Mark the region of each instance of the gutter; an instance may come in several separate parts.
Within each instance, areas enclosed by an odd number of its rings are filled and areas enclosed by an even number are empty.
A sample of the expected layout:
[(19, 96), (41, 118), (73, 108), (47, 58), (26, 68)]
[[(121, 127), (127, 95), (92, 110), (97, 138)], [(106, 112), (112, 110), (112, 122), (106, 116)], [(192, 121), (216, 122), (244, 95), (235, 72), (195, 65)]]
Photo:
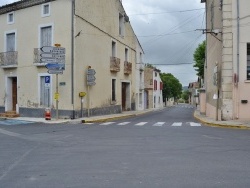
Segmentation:
[(72, 13), (71, 17), (72, 15), (71, 22), (71, 102), (73, 110), (72, 111), (72, 119), (75, 119), (75, 115), (74, 102), (74, 44), (75, 46), (74, 41), (75, 43), (74, 34), (74, 23), (75, 7), (75, 0), (72, 0)]

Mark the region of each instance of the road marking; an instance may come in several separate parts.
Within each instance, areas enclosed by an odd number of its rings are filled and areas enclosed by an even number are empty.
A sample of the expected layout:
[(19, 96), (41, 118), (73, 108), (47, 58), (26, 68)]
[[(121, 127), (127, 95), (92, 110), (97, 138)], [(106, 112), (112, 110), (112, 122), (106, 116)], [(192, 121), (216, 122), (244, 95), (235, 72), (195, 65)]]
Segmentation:
[(148, 123), (146, 122), (141, 122), (134, 125), (137, 126), (142, 126)]
[(190, 122), (190, 126), (197, 127), (197, 126), (201, 126), (201, 124), (199, 123)]
[(2, 129), (0, 129), (0, 133), (10, 136), (15, 137), (21, 137), (21, 134), (12, 132)]
[(170, 126), (182, 126), (182, 122), (175, 122)]
[(114, 122), (107, 122), (100, 124), (101, 125), (110, 125), (116, 123)]
[(131, 122), (124, 122), (117, 124), (118, 125), (126, 125), (130, 123)]
[(158, 122), (152, 125), (155, 126), (163, 126), (164, 123), (165, 125), (165, 122)]
[(30, 121), (18, 120), (8, 120), (10, 119), (6, 120), (0, 121), (0, 124), (3, 125), (11, 125), (26, 124), (30, 124), (35, 122)]

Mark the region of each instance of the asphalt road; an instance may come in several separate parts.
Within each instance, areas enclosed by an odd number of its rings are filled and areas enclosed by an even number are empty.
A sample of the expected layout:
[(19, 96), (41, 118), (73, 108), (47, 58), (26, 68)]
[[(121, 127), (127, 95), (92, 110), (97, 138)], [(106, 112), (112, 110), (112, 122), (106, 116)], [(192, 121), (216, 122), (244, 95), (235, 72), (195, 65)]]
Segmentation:
[(7, 125), (0, 122), (0, 188), (48, 188), (52, 187), (95, 188), (163, 188), (169, 187), (174, 188), (204, 188), (209, 187), (246, 188), (250, 187), (250, 130), (227, 129), (205, 126), (193, 119), (193, 108), (187, 104), (173, 107), (132, 118), (109, 122), (92, 124), (66, 124), (54, 125), (30, 123), (24, 123)]

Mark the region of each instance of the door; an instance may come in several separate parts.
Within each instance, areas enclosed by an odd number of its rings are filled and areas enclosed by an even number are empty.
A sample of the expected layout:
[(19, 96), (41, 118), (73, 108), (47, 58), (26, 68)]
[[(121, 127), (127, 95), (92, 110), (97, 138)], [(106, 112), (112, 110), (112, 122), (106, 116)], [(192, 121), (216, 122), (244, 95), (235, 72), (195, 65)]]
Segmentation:
[(12, 80), (12, 110), (15, 111), (16, 111), (17, 97), (17, 77), (13, 77)]
[(126, 109), (126, 83), (123, 82), (122, 85), (122, 110), (125, 111)]

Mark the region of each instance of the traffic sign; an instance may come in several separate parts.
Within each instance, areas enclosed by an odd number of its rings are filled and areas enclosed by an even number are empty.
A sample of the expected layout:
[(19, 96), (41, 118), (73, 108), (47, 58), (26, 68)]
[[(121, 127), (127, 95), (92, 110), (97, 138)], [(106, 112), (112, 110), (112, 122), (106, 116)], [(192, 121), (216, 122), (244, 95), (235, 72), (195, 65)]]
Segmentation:
[(95, 73), (96, 73), (94, 69), (88, 69), (87, 72), (88, 75), (95, 75)]
[(63, 63), (49, 63), (45, 65), (46, 68), (50, 70), (65, 70), (65, 64)]
[(96, 81), (94, 80), (96, 79), (94, 75), (87, 75), (87, 80), (88, 82), (92, 81)]
[(39, 55), (43, 58), (49, 58), (62, 59), (62, 60), (65, 59), (65, 54), (61, 54), (47, 53), (42, 53)]
[(96, 84), (94, 81), (90, 81), (92, 82), (87, 82), (88, 87), (89, 86), (92, 86)]
[(61, 70), (48, 70), (47, 72), (50, 74), (63, 74), (63, 71)]
[(45, 63), (65, 63), (65, 59), (61, 59), (49, 58), (42, 58), (41, 57), (40, 62)]
[(40, 48), (41, 51), (46, 53), (61, 54), (65, 54), (65, 50), (66, 52), (65, 48), (61, 47), (46, 46), (44, 46)]
[(50, 76), (45, 76), (45, 83), (48, 84), (50, 83)]

